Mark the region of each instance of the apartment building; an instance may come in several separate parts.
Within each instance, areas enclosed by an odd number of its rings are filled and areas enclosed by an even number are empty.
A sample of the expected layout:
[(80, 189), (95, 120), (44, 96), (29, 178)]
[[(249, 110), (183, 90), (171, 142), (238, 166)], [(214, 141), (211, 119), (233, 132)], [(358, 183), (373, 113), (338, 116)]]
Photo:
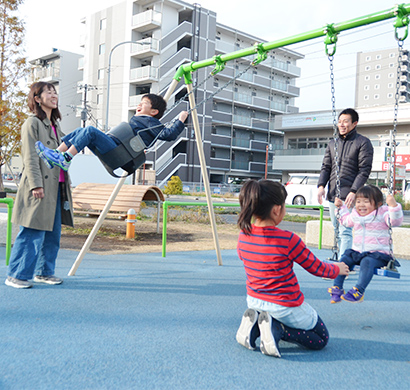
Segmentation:
[[(397, 48), (392, 47), (391, 49), (367, 52), (361, 52), (357, 53), (355, 102), (356, 107), (367, 107), (387, 105), (395, 103), (397, 78), (398, 58), (399, 54)], [(408, 50), (404, 50), (402, 58), (401, 75), (399, 82), (399, 103), (405, 103), (410, 101), (409, 73), (410, 67)]]
[[(208, 59), (220, 54), (230, 53), (265, 41), (248, 33), (218, 23), (216, 13), (197, 4), (193, 5), (177, 0), (127, 0), (82, 19), (86, 32), (82, 39), (84, 50), (83, 68), (84, 74), (83, 83), (96, 86), (96, 90), (88, 92), (96, 127), (105, 131), (130, 118), (143, 94), (150, 92), (164, 94), (178, 69), (182, 64)], [(253, 58), (245, 58), (226, 63), (225, 69), (209, 79), (212, 68), (201, 69), (193, 73), (193, 84), (197, 103), (207, 100), (198, 109), (207, 165), (211, 182), (223, 182), (233, 177), (246, 178), (250, 177), (259, 178), (264, 176), (266, 163), (271, 157), (273, 150), (283, 148), (283, 132), (273, 129), (272, 120), (277, 114), (298, 113), (294, 98), (299, 97), (299, 90), (295, 85), (295, 79), (301, 75), (296, 62), (304, 56), (290, 50), (278, 49), (269, 53), (268, 59), (250, 69), (229, 85), (221, 89), (248, 67)], [(200, 167), (193, 129), (189, 118), (185, 131), (172, 143), (158, 142), (148, 154), (146, 167), (156, 169), (157, 181), (164, 183), (173, 175), (178, 175), (184, 182), (200, 182)], [(170, 121), (182, 110), (189, 110), (185, 86), (182, 80), (169, 102), (169, 107), (180, 101), (163, 119), (164, 123)], [(219, 93), (212, 98), (211, 94), (220, 89)], [(107, 89), (109, 102), (107, 111)], [(108, 72), (111, 78), (108, 86)]]
[(61, 123), (62, 131), (67, 134), (81, 125), (79, 112), (81, 103), (81, 96), (78, 92), (78, 85), (82, 80), (83, 77), (79, 61), (83, 58), (82, 55), (58, 49), (52, 49), (51, 53), (29, 61), (31, 65), (31, 70), (30, 83), (37, 81), (43, 81), (48, 82), (54, 85), (59, 96), (59, 107), (62, 117)]

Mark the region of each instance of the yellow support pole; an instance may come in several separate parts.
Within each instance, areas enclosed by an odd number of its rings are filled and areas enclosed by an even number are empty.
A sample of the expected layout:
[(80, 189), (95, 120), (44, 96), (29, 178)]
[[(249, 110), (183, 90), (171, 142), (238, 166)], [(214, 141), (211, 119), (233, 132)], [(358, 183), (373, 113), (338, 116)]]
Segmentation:
[(201, 168), (202, 176), (203, 178), (207, 202), (211, 225), (216, 253), (217, 257), (218, 265), (222, 265), (222, 261), (217, 230), (214, 209), (212, 203), (211, 194), (208, 175), (203, 147), (202, 139), (200, 130), (200, 126), (197, 113), (195, 99), (194, 95), (192, 92), (193, 90), (192, 83), (186, 84), (188, 93), (190, 106), (191, 110), (191, 114), (194, 127), (196, 142)]

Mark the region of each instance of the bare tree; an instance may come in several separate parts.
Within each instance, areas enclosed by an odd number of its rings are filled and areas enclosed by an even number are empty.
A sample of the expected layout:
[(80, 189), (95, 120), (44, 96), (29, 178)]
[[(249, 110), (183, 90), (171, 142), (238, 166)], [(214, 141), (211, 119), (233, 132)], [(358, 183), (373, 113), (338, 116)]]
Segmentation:
[(26, 79), (29, 73), (29, 69), (25, 55), (24, 46), (25, 29), (23, 21), (18, 18), (16, 12), (24, 0), (0, 0), (0, 191), (4, 191), (2, 176), (2, 168), (5, 163), (10, 160), (13, 155), (20, 152), (20, 130), (23, 123), (27, 117), (26, 108), (26, 103), (27, 95), (24, 89), (26, 85)]

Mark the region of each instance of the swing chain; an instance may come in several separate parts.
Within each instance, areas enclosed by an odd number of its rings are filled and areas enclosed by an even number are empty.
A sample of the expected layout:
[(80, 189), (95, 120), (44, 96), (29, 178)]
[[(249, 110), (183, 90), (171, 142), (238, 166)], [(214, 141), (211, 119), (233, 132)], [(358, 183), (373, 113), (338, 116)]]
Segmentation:
[[(401, 82), (400, 83), (403, 52), (403, 45), (404, 41), (398, 38), (398, 63), (397, 67), (396, 88), (395, 98), (394, 113), (393, 127), (390, 148), (389, 176), (389, 182), (388, 191), (389, 195), (394, 195), (395, 164), (396, 152), (396, 140), (398, 117), (399, 100), (400, 94), (399, 94)], [(393, 239), (392, 237), (393, 233), (390, 219), (390, 215), (388, 218), (389, 244), (389, 254), (391, 258), (390, 262), (387, 266), (388, 269), (395, 270), (394, 264), (393, 243)]]
[[(335, 196), (340, 199), (340, 183), (339, 162), (338, 145), (338, 141), (339, 135), (337, 125), (336, 105), (335, 98), (334, 73), (334, 69), (333, 62), (334, 58), (333, 53), (332, 55), (328, 55), (330, 71), (331, 89), (332, 114), (333, 120), (333, 130), (334, 148), (335, 156), (334, 160), (336, 176), (336, 192)], [(341, 209), (337, 208), (336, 217), (337, 222), (335, 228), (334, 235), (333, 256), (331, 260), (338, 261), (338, 249), (339, 228), (340, 210)]]

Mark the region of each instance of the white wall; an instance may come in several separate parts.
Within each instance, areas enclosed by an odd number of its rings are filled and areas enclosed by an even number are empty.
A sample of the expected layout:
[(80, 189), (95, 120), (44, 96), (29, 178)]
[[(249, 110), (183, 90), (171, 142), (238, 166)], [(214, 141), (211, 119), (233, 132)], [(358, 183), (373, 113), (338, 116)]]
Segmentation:
[[(106, 170), (100, 161), (97, 157), (93, 155), (83, 154), (78, 154), (72, 161), (69, 171), (70, 177), (72, 182), (72, 186), (76, 186), (84, 182), (88, 183), (111, 184), (116, 184), (119, 179), (111, 176)], [(125, 181), (126, 184), (131, 184), (131, 175)], [(123, 171), (120, 169), (115, 172), (117, 175), (121, 175)]]

